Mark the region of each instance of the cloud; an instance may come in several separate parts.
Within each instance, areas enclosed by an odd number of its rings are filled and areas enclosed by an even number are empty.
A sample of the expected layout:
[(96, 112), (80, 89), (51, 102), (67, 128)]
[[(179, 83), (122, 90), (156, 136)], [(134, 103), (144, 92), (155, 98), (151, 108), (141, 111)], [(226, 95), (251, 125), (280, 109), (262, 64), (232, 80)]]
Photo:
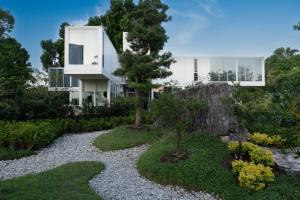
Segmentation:
[(216, 18), (222, 18), (224, 14), (218, 5), (218, 0), (190, 0), (188, 7), (184, 7), (186, 2), (182, 1), (182, 4), (177, 4), (176, 9), (172, 9), (172, 5), (169, 14), (173, 16), (174, 20), (179, 21), (180, 19), (180, 24), (176, 26), (181, 26), (181, 28), (176, 31), (176, 35), (172, 37), (174, 41), (183, 45), (188, 44), (193, 41), (193, 40), (201, 30), (205, 29), (209, 24), (209, 20), (211, 17)]

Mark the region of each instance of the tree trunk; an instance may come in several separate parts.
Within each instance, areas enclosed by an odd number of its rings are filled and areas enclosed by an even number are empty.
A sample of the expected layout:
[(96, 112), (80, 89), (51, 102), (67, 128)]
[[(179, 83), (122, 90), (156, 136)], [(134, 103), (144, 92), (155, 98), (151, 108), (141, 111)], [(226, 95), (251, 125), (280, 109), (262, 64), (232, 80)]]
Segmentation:
[(136, 103), (136, 113), (135, 124), (135, 128), (141, 128), (142, 124), (141, 108), (141, 101), (140, 92), (137, 88), (135, 93)]
[(181, 135), (181, 131), (177, 130), (176, 133), (177, 135), (176, 140), (177, 138), (176, 149), (179, 150), (180, 149)]

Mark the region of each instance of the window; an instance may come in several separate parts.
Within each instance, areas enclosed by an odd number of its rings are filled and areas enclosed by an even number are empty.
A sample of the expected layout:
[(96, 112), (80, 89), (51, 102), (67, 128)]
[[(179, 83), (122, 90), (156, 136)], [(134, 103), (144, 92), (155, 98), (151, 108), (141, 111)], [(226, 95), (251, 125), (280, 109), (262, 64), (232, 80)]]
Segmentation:
[(71, 77), (71, 87), (79, 87), (79, 80), (74, 77)]
[(71, 44), (69, 44), (69, 64), (83, 64), (83, 45)]
[(49, 83), (50, 87), (63, 87), (64, 77), (64, 73), (62, 68), (49, 68)]
[(64, 74), (64, 87), (70, 87), (70, 75), (68, 75)]
[(262, 81), (262, 62), (260, 58), (239, 58), (238, 61), (238, 80), (241, 81)]

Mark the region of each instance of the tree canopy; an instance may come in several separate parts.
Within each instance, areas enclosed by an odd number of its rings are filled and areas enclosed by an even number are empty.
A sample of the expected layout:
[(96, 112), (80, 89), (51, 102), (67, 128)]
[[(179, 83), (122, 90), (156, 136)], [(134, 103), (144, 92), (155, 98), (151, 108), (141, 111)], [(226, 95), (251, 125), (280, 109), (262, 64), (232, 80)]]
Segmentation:
[(131, 49), (123, 52), (119, 55), (119, 60), (122, 66), (113, 73), (118, 76), (123, 76), (127, 77), (127, 83), (129, 87), (135, 90), (136, 100), (136, 116), (135, 127), (141, 127), (141, 91), (148, 91), (155, 86), (153, 83), (153, 79), (164, 78), (170, 75), (169, 67), (173, 61), (171, 52), (162, 53), (160, 52), (163, 48), (168, 39), (168, 37), (162, 23), (170, 21), (171, 19), (166, 13), (168, 6), (159, 0), (143, 0), (134, 6), (130, 13), (127, 14), (127, 21), (129, 25), (127, 40)]
[(43, 52), (40, 58), (44, 69), (46, 72), (51, 67), (64, 67), (64, 35), (65, 27), (70, 25), (66, 22), (64, 22), (60, 25), (59, 34), (59, 39), (55, 41), (53, 41), (50, 39), (41, 41), (41, 45)]
[(122, 51), (123, 32), (127, 32), (129, 28), (129, 15), (131, 12), (135, 7), (133, 0), (111, 0), (110, 8), (107, 11), (104, 15), (98, 16), (94, 16), (89, 18), (87, 25), (92, 26), (103, 26), (112, 42), (118, 53), (121, 53)]
[(0, 9), (0, 38), (5, 36), (13, 30), (15, 21), (14, 22), (14, 18), (10, 13), (10, 12), (1, 8)]

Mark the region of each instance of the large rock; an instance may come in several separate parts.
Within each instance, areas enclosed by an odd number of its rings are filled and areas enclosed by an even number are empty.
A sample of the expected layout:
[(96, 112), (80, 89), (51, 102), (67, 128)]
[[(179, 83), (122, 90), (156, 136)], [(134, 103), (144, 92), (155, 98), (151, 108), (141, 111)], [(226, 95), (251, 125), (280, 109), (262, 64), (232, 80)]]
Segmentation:
[(179, 95), (184, 98), (193, 97), (200, 100), (204, 100), (208, 106), (205, 112), (199, 112), (198, 116), (192, 128), (208, 133), (221, 136), (222, 135), (227, 135), (231, 132), (235, 132), (237, 129), (237, 121), (234, 115), (234, 111), (231, 99), (233, 87), (227, 84), (211, 84), (203, 85), (201, 84), (179, 92)]

